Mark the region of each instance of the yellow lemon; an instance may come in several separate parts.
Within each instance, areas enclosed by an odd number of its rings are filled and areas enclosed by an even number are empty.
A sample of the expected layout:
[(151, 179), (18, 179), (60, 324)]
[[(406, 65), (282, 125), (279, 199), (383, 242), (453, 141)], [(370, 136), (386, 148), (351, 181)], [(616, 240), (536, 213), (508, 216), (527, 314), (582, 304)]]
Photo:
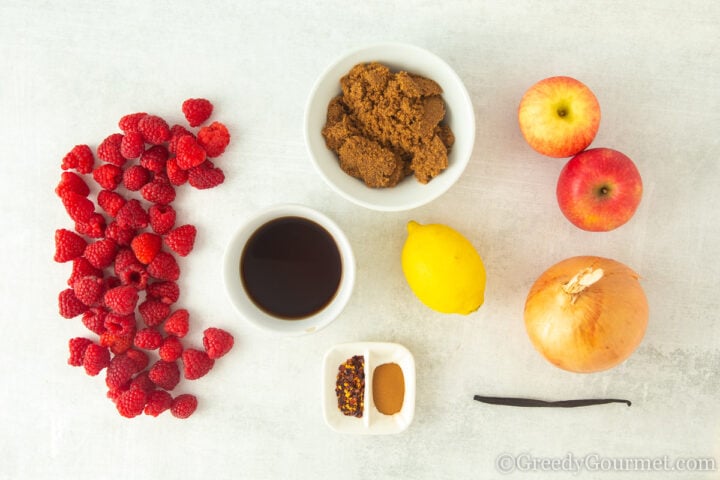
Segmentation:
[(471, 243), (460, 233), (448, 226), (440, 224), (423, 225), (411, 220), (407, 225), (408, 235), (402, 251), (402, 268), (406, 279), (410, 287), (419, 300), (432, 309), (444, 313), (454, 313), (466, 315), (475, 311), (483, 304), (486, 279), (485, 269), (481, 258)]

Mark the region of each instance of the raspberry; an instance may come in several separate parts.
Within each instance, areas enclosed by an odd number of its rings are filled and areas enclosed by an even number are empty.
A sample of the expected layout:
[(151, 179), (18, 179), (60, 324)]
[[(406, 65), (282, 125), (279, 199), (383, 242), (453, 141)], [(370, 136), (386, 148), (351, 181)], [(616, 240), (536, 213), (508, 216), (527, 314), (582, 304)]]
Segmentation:
[(180, 381), (180, 371), (176, 362), (168, 362), (163, 360), (159, 360), (149, 369), (149, 376), (155, 385), (165, 390), (173, 390)]
[(140, 158), (140, 165), (141, 165), (148, 170), (154, 173), (160, 173), (165, 171), (168, 158), (168, 152), (165, 146), (159, 145), (153, 145), (143, 152)]
[(189, 312), (185, 309), (179, 309), (174, 312), (168, 317), (163, 326), (166, 333), (181, 338), (187, 334), (189, 330)]
[(63, 194), (70, 191), (82, 196), (86, 197), (90, 194), (90, 189), (82, 177), (73, 172), (62, 172), (60, 181), (55, 190), (57, 195), (62, 198)]
[(136, 332), (134, 340), (134, 346), (147, 350), (155, 350), (159, 348), (163, 341), (162, 334), (153, 328), (151, 327), (147, 327)]
[(188, 178), (188, 171), (179, 167), (176, 157), (170, 157), (166, 163), (166, 173), (171, 184), (177, 186), (182, 185), (187, 182)]
[(133, 266), (138, 266), (142, 267), (142, 265), (137, 259), (133, 251), (130, 248), (124, 247), (118, 250), (115, 260), (114, 265), (114, 271), (116, 276), (121, 277), (121, 274), (127, 269)]
[(71, 191), (67, 191), (62, 195), (61, 200), (68, 214), (73, 221), (78, 222), (85, 222), (89, 220), (95, 210), (93, 202), (84, 196)]
[(58, 229), (55, 233), (55, 247), (54, 262), (62, 263), (76, 259), (82, 255), (88, 243), (81, 237), (72, 231), (65, 229)]
[(89, 330), (98, 335), (102, 335), (106, 332), (105, 323), (105, 319), (107, 315), (107, 310), (102, 307), (96, 306), (98, 307), (92, 307), (82, 314), (82, 322), (85, 326)]
[(146, 288), (149, 275), (144, 267), (140, 263), (131, 265), (127, 268), (119, 275), (120, 283), (122, 285), (132, 286), (138, 290), (143, 290)]
[(164, 341), (159, 348), (158, 353), (161, 359), (165, 361), (172, 362), (178, 360), (181, 356), (183, 351), (183, 347), (181, 342), (178, 337), (171, 335), (162, 340)]
[(147, 370), (141, 372), (135, 376), (132, 380), (130, 384), (130, 389), (137, 388), (141, 389), (148, 395), (156, 390), (156, 386), (149, 377), (149, 373)]
[(115, 133), (105, 138), (100, 144), (97, 149), (97, 154), (100, 159), (106, 162), (120, 167), (125, 164), (126, 160), (122, 155), (120, 151), (120, 147), (123, 139), (123, 134)]
[(92, 173), (94, 179), (103, 189), (110, 190), (115, 190), (122, 180), (123, 174), (122, 169), (116, 165), (108, 163), (96, 168)]
[(125, 391), (117, 397), (116, 407), (121, 416), (128, 418), (132, 418), (142, 413), (147, 400), (147, 394), (140, 388), (130, 388), (129, 390)]
[(136, 368), (136, 372), (142, 371), (148, 366), (149, 360), (148, 355), (140, 350), (132, 348), (126, 351), (125, 354), (135, 362)]
[(149, 220), (149, 216), (137, 199), (132, 199), (127, 201), (123, 207), (117, 212), (116, 220), (120, 227), (132, 229), (141, 229), (147, 227)]
[(222, 155), (229, 143), (230, 139), (230, 135), (225, 125), (219, 122), (214, 122), (208, 126), (203, 127), (198, 131), (197, 138), (197, 142), (206, 152), (208, 157), (213, 158)]
[(206, 151), (201, 147), (193, 136), (186, 135), (178, 138), (176, 149), (176, 159), (178, 166), (182, 169), (189, 169), (203, 163), (206, 159)]
[(100, 344), (109, 348), (112, 353), (117, 355), (126, 352), (132, 346), (133, 338), (133, 334), (118, 334), (107, 331), (100, 336)]
[(193, 248), (196, 235), (196, 228), (192, 225), (183, 225), (168, 233), (163, 239), (166, 245), (174, 252), (183, 257), (188, 255)]
[(138, 308), (140, 314), (146, 326), (151, 327), (156, 326), (163, 322), (168, 316), (170, 312), (170, 306), (162, 301), (153, 299), (147, 299), (140, 304)]
[(199, 98), (195, 99), (191, 98), (184, 101), (182, 105), (182, 111), (186, 119), (191, 127), (196, 127), (202, 124), (211, 116), (213, 109), (213, 105), (207, 100), (203, 98)]
[(125, 159), (129, 160), (138, 158), (144, 152), (144, 144), (143, 135), (138, 131), (134, 132), (129, 132), (124, 135), (120, 144), (120, 153)]
[(77, 298), (71, 287), (60, 292), (58, 298), (59, 312), (62, 317), (70, 319), (84, 313), (89, 308)]
[(203, 334), (203, 345), (210, 359), (218, 359), (230, 351), (234, 344), (234, 339), (232, 335), (221, 329), (212, 327), (205, 330)]
[(165, 205), (170, 203), (175, 199), (176, 193), (174, 188), (171, 184), (164, 181), (159, 181), (157, 178), (151, 182), (144, 185), (140, 190), (142, 197), (146, 200), (152, 203), (161, 204)]
[(122, 388), (129, 384), (133, 376), (137, 371), (137, 364), (133, 359), (125, 354), (120, 354), (113, 357), (106, 371), (106, 385), (112, 390), (114, 390)]
[(106, 225), (105, 217), (98, 212), (92, 214), (88, 221), (84, 222), (76, 222), (75, 228), (78, 233), (91, 238), (103, 238), (105, 233)]
[(83, 255), (91, 265), (99, 269), (102, 269), (109, 266), (113, 261), (117, 252), (117, 245), (114, 240), (107, 238), (90, 243), (86, 248)]
[(148, 143), (158, 145), (170, 140), (171, 134), (169, 126), (166, 121), (159, 117), (154, 115), (147, 115), (140, 120), (138, 124), (138, 129), (142, 135), (143, 139)]
[(141, 119), (147, 115), (147, 114), (143, 112), (139, 112), (126, 115), (121, 118), (118, 123), (119, 128), (125, 133), (138, 131), (138, 124)]
[(148, 232), (144, 232), (137, 235), (131, 242), (131, 247), (134, 254), (138, 261), (139, 261), (143, 264), (149, 264), (155, 257), (162, 247), (162, 238), (158, 235)]
[(130, 286), (120, 286), (110, 289), (104, 294), (103, 299), (105, 305), (113, 312), (119, 315), (129, 315), (133, 313), (138, 300), (138, 291), (134, 288)]
[(167, 410), (171, 408), (173, 401), (171, 394), (164, 390), (156, 390), (149, 394), (146, 405), (144, 409), (144, 414), (155, 417)]
[(184, 367), (184, 376), (189, 380), (194, 380), (200, 378), (209, 372), (214, 365), (214, 360), (210, 358), (206, 352), (191, 348), (183, 351), (182, 355), (182, 359)]
[(188, 173), (188, 181), (190, 185), (198, 189), (209, 189), (223, 183), (225, 178), (224, 173), (220, 168), (214, 166), (214, 164), (209, 160), (207, 160), (199, 165), (190, 169)]
[(178, 284), (172, 281), (163, 281), (159, 282), (154, 282), (147, 285), (147, 293), (149, 297), (159, 300), (161, 302), (169, 305), (177, 302), (180, 294)]
[(151, 175), (149, 170), (140, 165), (132, 165), (123, 172), (122, 182), (125, 188), (130, 191), (137, 191), (150, 181)]
[(79, 173), (86, 174), (93, 171), (94, 161), (94, 157), (91, 149), (86, 145), (77, 145), (63, 158), (61, 167), (63, 170), (74, 169)]
[(182, 394), (174, 399), (171, 408), (171, 414), (177, 418), (184, 419), (188, 418), (194, 413), (197, 407), (197, 399), (194, 395), (188, 394)]
[(76, 337), (69, 340), (68, 344), (69, 346), (69, 351), (70, 355), (68, 360), (68, 364), (72, 366), (82, 366), (85, 352), (88, 346), (93, 343), (90, 339), (80, 337)]
[(94, 276), (88, 276), (77, 279), (72, 287), (75, 294), (76, 298), (86, 305), (91, 306), (98, 302), (101, 299), (104, 292), (105, 284), (102, 278)]
[(118, 246), (129, 247), (132, 239), (136, 236), (136, 231), (133, 229), (120, 227), (117, 221), (113, 221), (106, 227), (105, 234), (106, 238), (115, 241)]
[(175, 224), (176, 214), (175, 210), (170, 205), (161, 205), (157, 204), (151, 206), (148, 211), (149, 215), (149, 220), (152, 230), (159, 235), (163, 235), (170, 231)]
[(168, 151), (173, 154), (177, 154), (177, 144), (180, 138), (187, 135), (195, 137), (192, 133), (182, 126), (180, 125), (173, 125), (171, 128), (171, 137), (168, 144)]
[(86, 348), (83, 358), (83, 366), (87, 374), (91, 376), (95, 376), (100, 373), (100, 371), (108, 366), (110, 362), (110, 351), (105, 347), (91, 342)]
[(90, 275), (97, 276), (102, 276), (102, 271), (96, 268), (90, 264), (86, 258), (82, 257), (77, 257), (73, 261), (72, 273), (67, 282), (69, 286), (72, 286), (75, 281), (79, 278)]
[(159, 280), (174, 281), (178, 280), (180, 273), (179, 267), (174, 257), (170, 254), (161, 250), (150, 263), (147, 267), (147, 272), (154, 278)]

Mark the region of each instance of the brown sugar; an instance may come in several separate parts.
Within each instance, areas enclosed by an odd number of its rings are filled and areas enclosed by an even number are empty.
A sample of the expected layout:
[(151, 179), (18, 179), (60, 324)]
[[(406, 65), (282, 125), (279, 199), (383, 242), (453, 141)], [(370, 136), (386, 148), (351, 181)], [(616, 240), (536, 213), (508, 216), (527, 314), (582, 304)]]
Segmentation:
[(348, 174), (362, 180), (370, 187), (393, 187), (406, 176), (413, 174), (420, 183), (426, 183), (439, 174), (448, 166), (448, 153), (454, 142), (454, 135), (448, 126), (440, 124), (446, 114), (441, 87), (431, 79), (403, 71), (394, 74), (388, 67), (376, 62), (355, 65), (340, 81), (342, 94), (332, 99), (328, 106), (326, 125), (322, 131), (327, 147), (338, 155), (340, 167)]

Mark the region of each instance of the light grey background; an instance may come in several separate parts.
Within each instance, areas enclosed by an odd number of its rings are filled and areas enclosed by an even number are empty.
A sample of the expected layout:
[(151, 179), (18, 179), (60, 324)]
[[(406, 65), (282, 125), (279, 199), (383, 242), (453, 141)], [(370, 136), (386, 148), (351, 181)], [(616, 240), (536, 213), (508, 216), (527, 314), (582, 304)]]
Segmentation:
[[(720, 4), (713, 1), (566, 1), (170, 2), (32, 2), (4, 0), (0, 4), (0, 152), (3, 170), (0, 204), (1, 325), (0, 346), (0, 478), (495, 478), (498, 455), (562, 458), (597, 454), (601, 457), (713, 457), (720, 463), (720, 359), (717, 285), (720, 271), (720, 145)], [(220, 325), (234, 333), (237, 347), (204, 378), (177, 388), (198, 395), (201, 406), (192, 418), (182, 422), (168, 415), (124, 420), (106, 397), (103, 376), (92, 378), (66, 364), (68, 338), (86, 334), (80, 321), (59, 318), (56, 298), (69, 274), (69, 265), (53, 263), (53, 231), (71, 225), (54, 192), (63, 155), (78, 142), (96, 146), (126, 113), (147, 110), (177, 123), (184, 98), (209, 97), (216, 106), (214, 118), (228, 124), (234, 141), (218, 163), (226, 171), (226, 183), (211, 191), (182, 188), (175, 203), (180, 219), (199, 228), (195, 251), (181, 262), (181, 305), (191, 310), (193, 326), (186, 343), (198, 345), (203, 327)], [(313, 171), (302, 140), (303, 106), (317, 75), (344, 51), (384, 40), (411, 43), (433, 51), (454, 67), (472, 95), (477, 121), (476, 147), (466, 173), (448, 193), (425, 207), (402, 213), (380, 213), (360, 208), (336, 196)], [(237, 222), (257, 209), (279, 202), (299, 202), (321, 210), (338, 222), (351, 239), (358, 261), (357, 288), (344, 314), (326, 330), (303, 338), (277, 339), (258, 332), (233, 313), (221, 283), (221, 257)], [(521, 310), (533, 279), (553, 263), (577, 253), (611, 256), (641, 273), (652, 313), (642, 347), (625, 364), (605, 373), (577, 376), (552, 367), (534, 351), (524, 331)], [(603, 117), (594, 145), (619, 149), (635, 160), (646, 184), (643, 201), (633, 220), (614, 232), (583, 233), (563, 219), (553, 193), (563, 161), (539, 156), (524, 143), (517, 126), (516, 107), (524, 91), (537, 80), (559, 74), (574, 76), (589, 85), (600, 101)], [(397, 341), (412, 350), (418, 365), (416, 419), (405, 433), (381, 438), (337, 435), (323, 423), (320, 406), (320, 370), (323, 353), (338, 342)], [(480, 311), (467, 317), (437, 315), (417, 302), (402, 277), (399, 255), (409, 220), (448, 223), (469, 237), (485, 260), (488, 273), (487, 301)], [(632, 399), (633, 407), (614, 405), (571, 410), (534, 410), (485, 406), (471, 400), (476, 393), (557, 399), (612, 396)], [(635, 478), (635, 474), (585, 471), (581, 478)], [(550, 472), (515, 473), (512, 478), (548, 478)], [(681, 478), (716, 478), (716, 473), (684, 473)], [(680, 478), (677, 473), (656, 473), (651, 478)]]

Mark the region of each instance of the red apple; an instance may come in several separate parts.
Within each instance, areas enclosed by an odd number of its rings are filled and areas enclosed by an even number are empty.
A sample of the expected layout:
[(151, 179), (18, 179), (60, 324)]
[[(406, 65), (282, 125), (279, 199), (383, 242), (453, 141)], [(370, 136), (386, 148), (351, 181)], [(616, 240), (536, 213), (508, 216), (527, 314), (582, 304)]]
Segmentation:
[(607, 148), (593, 148), (582, 152), (569, 160), (560, 173), (556, 191), (558, 203), (562, 212), (571, 223), (584, 230), (591, 231), (610, 231), (626, 223), (634, 214), (641, 200), (643, 187), (641, 177), (637, 168), (633, 161), (621, 152)]
[(599, 103), (592, 91), (583, 83), (573, 78), (565, 76), (557, 76), (544, 79), (530, 87), (521, 99), (518, 111), (518, 119), (521, 131), (528, 144), (539, 153), (552, 157), (562, 158), (574, 155), (588, 147), (597, 134), (601, 116)]

